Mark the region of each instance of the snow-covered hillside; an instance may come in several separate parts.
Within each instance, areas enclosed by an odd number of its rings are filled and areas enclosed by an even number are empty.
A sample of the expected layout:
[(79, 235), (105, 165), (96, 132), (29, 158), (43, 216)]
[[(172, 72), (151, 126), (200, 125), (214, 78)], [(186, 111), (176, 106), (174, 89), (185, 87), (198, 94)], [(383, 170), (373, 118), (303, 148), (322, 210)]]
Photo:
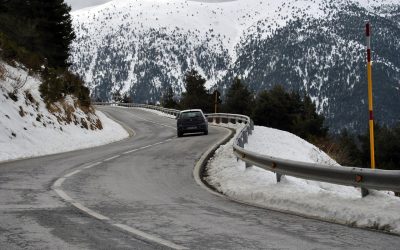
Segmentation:
[(117, 91), (130, 94), (134, 101), (140, 103), (158, 101), (166, 87), (171, 86), (178, 96), (184, 89), (184, 75), (190, 68), (194, 68), (207, 79), (207, 87), (217, 86), (223, 94), (232, 81), (233, 77), (240, 76), (253, 91), (257, 92), (282, 83), (286, 88), (308, 93), (315, 102), (319, 111), (327, 117), (328, 124), (338, 131), (343, 127), (360, 131), (365, 129), (363, 112), (366, 100), (365, 80), (365, 46), (364, 27), (366, 19), (370, 19), (373, 25), (373, 38), (374, 82), (386, 83), (376, 94), (381, 101), (377, 103), (377, 119), (392, 125), (400, 114), (400, 105), (393, 105), (400, 97), (399, 83), (400, 79), (400, 3), (396, 0), (264, 0), (243, 0), (216, 2), (173, 0), (117, 0), (101, 5), (72, 12), (74, 28), (78, 36), (72, 47), (72, 69), (84, 77), (95, 98), (107, 100)]
[(10, 160), (56, 153), (97, 146), (115, 141), (120, 140), (128, 136), (127, 132), (118, 124), (106, 117), (103, 113), (95, 111), (92, 109), (83, 111), (80, 107), (77, 106), (76, 101), (72, 96), (66, 96), (65, 99), (47, 108), (39, 94), (40, 77), (29, 75), (23, 67), (13, 67), (1, 61), (0, 63), (0, 162)]
[[(220, 192), (236, 200), (276, 210), (298, 214), (344, 224), (388, 231), (393, 233), (400, 234), (400, 216), (399, 212), (400, 198), (394, 196), (393, 192), (373, 191), (366, 198), (361, 198), (360, 190), (356, 188), (315, 181), (306, 180), (288, 176), (283, 176), (281, 182), (277, 184), (275, 174), (257, 167), (245, 168), (245, 163), (237, 160), (233, 153), (232, 140), (227, 144), (220, 147), (207, 166), (207, 176), (206, 180)], [(249, 138), (249, 143), (245, 145), (246, 149), (254, 152), (279, 158), (305, 162), (333, 165), (338, 165), (335, 161), (313, 145), (290, 133), (270, 128), (256, 126), (254, 132)]]
[[(247, 30), (261, 19), (269, 20), (272, 25), (269, 31), (270, 35), (278, 27), (282, 27), (288, 20), (293, 19), (300, 14), (311, 14), (314, 16), (324, 16), (325, 14), (321, 9), (323, 1), (317, 5), (314, 1), (265, 1), (253, 0), (239, 1), (231, 1), (215, 3), (205, 3), (201, 1), (194, 1), (172, 0), (168, 1), (152, 0), (119, 0), (117, 1), (112, 1), (106, 4), (73, 12), (74, 21), (77, 28), (81, 25), (93, 24), (93, 20), (97, 20), (97, 24), (86, 26), (85, 27), (95, 42), (101, 42), (104, 38), (104, 34), (111, 34), (119, 29), (128, 28), (133, 28), (135, 32), (145, 32), (150, 29), (165, 28), (172, 31), (177, 28), (184, 33), (190, 32), (194, 32), (195, 36), (201, 40), (205, 40), (213, 34), (221, 37), (223, 47), (227, 49), (234, 59), (235, 48), (243, 34)], [(218, 39), (211, 39), (214, 43), (219, 44)], [(131, 34), (130, 38), (135, 39), (135, 34)]]
[[(164, 34), (172, 34), (185, 37), (184, 42), (188, 43), (189, 57), (183, 60), (188, 60), (188, 64), (202, 71), (201, 62), (191, 61), (190, 54), (195, 52), (198, 47), (205, 46), (217, 54), (227, 53), (230, 62), (234, 62), (236, 58), (236, 46), (246, 37), (245, 33), (255, 33), (258, 20), (267, 20), (268, 27), (261, 36), (266, 37), (272, 34), (277, 28), (282, 27), (289, 21), (298, 18), (302, 15), (309, 15), (320, 19), (328, 14), (323, 11), (328, 1), (303, 0), (289, 1), (275, 1), (243, 0), (212, 3), (206, 3), (199, 1), (172, 0), (168, 1), (152, 0), (120, 0), (109, 2), (103, 5), (72, 12), (75, 29), (78, 35), (71, 62), (78, 63), (82, 58), (87, 63), (85, 69), (74, 68), (81, 73), (85, 73), (85, 81), (93, 85), (97, 74), (105, 74), (106, 72), (98, 71), (94, 72), (94, 68), (99, 51), (105, 46), (118, 47), (118, 53), (126, 59), (128, 63), (127, 67), (134, 71), (135, 66), (141, 63), (137, 54), (141, 48), (144, 41), (154, 39), (155, 49), (160, 51), (167, 50), (167, 55), (169, 50), (180, 45), (149, 36), (152, 30), (159, 30)], [(225, 74), (226, 69), (218, 69), (212, 72), (201, 72), (209, 77), (208, 86), (216, 84)], [(136, 76), (131, 74), (125, 80), (125, 84), (121, 86), (120, 82), (114, 82), (113, 90), (122, 88), (125, 92), (135, 84)], [(159, 58), (166, 62), (172, 63), (177, 69), (181, 66), (176, 58)], [(173, 76), (180, 80), (179, 85), (182, 90), (182, 70), (176, 70)], [(112, 62), (113, 55), (109, 55), (109, 62)], [(154, 82), (157, 87), (161, 87), (160, 83)], [(86, 44), (81, 44), (83, 39)]]
[[(261, 35), (265, 37), (272, 35), (276, 29), (285, 26), (290, 20), (294, 20), (302, 16), (311, 16), (315, 18), (323, 18), (333, 14), (327, 10), (334, 6), (339, 9), (347, 4), (357, 4), (371, 11), (382, 6), (396, 6), (400, 3), (396, 0), (338, 0), (334, 1), (324, 0), (298, 0), (290, 1), (286, 0), (274, 1), (246, 0), (237, 0), (218, 2), (210, 2), (183, 0), (117, 0), (101, 5), (76, 11), (72, 13), (77, 33), (81, 34), (79, 29), (84, 29), (91, 38), (93, 43), (102, 43), (105, 37), (121, 29), (132, 29), (136, 32), (143, 33), (150, 29), (164, 28), (171, 31), (177, 29), (186, 32), (192, 32), (203, 41), (209, 38), (218, 45), (219, 43), (215, 36), (220, 37), (224, 48), (228, 50), (233, 62), (235, 58), (235, 49), (245, 32), (254, 32), (253, 28), (257, 27), (257, 22), (264, 19), (268, 24), (268, 28)], [(120, 36), (120, 40), (112, 41), (113, 43), (124, 42), (124, 38)], [(129, 38), (136, 40), (135, 33), (132, 33)]]

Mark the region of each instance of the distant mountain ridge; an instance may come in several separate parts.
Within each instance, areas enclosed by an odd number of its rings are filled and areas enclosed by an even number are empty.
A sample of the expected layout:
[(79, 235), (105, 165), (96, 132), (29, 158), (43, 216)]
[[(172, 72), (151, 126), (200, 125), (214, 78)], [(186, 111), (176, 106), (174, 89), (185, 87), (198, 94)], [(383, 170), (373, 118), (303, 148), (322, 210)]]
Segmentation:
[(390, 125), (400, 120), (400, 4), (394, 0), (342, 0), (338, 1), (328, 0), (267, 1), (242, 0), (219, 3), (207, 3), (195, 1), (120, 0), (72, 13), (77, 38), (73, 44), (72, 69), (83, 76), (94, 97), (106, 100), (111, 98), (111, 93), (117, 90), (131, 95), (135, 102), (157, 102), (166, 86), (172, 86), (177, 95), (184, 91), (183, 76), (188, 69), (195, 68), (206, 78), (208, 88), (217, 87), (224, 92), (235, 76), (239, 76), (256, 92), (267, 89), (276, 84), (281, 84), (290, 89), (308, 93), (316, 103), (318, 110), (327, 117), (327, 123), (334, 132), (346, 128), (355, 131), (363, 131), (367, 124), (367, 94), (365, 62), (365, 43), (364, 30), (365, 20), (369, 19), (373, 26), (373, 55), (374, 99), (377, 120)]

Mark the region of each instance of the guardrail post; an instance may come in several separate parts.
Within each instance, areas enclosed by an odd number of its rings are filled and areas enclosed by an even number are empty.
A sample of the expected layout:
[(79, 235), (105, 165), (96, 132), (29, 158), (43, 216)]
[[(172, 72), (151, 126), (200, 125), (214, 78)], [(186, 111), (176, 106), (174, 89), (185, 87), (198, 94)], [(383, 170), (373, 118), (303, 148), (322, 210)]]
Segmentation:
[(243, 135), (243, 142), (244, 144), (248, 143), (248, 139), (247, 132), (244, 132)]
[(245, 162), (245, 168), (247, 169), (253, 166), (249, 163)]
[(278, 183), (282, 181), (281, 180), (282, 174), (278, 173), (276, 173), (276, 179)]
[(239, 138), (238, 143), (239, 146), (243, 148), (244, 147), (243, 140), (242, 138)]
[(251, 127), (249, 126), (248, 125), (247, 131), (250, 136), (252, 133)]
[(362, 186), (361, 191), (362, 198), (366, 197), (369, 193), (369, 190), (365, 188), (364, 189)]

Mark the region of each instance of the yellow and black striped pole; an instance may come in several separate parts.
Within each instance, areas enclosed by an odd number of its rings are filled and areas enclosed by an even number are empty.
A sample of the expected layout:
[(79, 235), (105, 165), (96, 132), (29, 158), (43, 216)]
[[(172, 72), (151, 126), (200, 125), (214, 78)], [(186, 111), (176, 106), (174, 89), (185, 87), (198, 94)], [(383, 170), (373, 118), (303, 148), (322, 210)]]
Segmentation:
[(372, 73), (371, 52), (371, 26), (369, 22), (367, 22), (366, 27), (367, 49), (367, 68), (368, 88), (368, 92), (369, 114), (369, 123), (370, 145), (370, 152), (371, 168), (375, 170), (375, 157), (374, 136), (374, 124), (373, 105), (372, 84)]

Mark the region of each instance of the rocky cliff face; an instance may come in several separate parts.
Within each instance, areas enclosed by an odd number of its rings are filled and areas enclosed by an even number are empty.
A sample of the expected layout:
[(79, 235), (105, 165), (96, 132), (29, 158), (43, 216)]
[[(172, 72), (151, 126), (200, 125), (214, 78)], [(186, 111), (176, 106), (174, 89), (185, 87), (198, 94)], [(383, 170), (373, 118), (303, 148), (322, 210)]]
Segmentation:
[(110, 99), (112, 92), (118, 91), (129, 93), (135, 102), (158, 101), (165, 86), (172, 86), (177, 95), (184, 91), (183, 76), (188, 69), (195, 68), (205, 77), (209, 88), (217, 87), (223, 92), (231, 83), (234, 76), (240, 76), (255, 93), (280, 83), (288, 88), (309, 94), (316, 103), (318, 110), (327, 117), (327, 123), (334, 132), (344, 128), (359, 132), (366, 128), (368, 118), (364, 28), (366, 20), (370, 20), (373, 26), (373, 75), (376, 119), (391, 125), (400, 119), (400, 4), (394, 0), (384, 1), (348, 0), (334, 1), (330, 0), (268, 1), (242, 0), (219, 3), (210, 3), (187, 1), (121, 0), (92, 8), (73, 12), (75, 30), (78, 37), (73, 45), (72, 69), (83, 75), (95, 98)]

